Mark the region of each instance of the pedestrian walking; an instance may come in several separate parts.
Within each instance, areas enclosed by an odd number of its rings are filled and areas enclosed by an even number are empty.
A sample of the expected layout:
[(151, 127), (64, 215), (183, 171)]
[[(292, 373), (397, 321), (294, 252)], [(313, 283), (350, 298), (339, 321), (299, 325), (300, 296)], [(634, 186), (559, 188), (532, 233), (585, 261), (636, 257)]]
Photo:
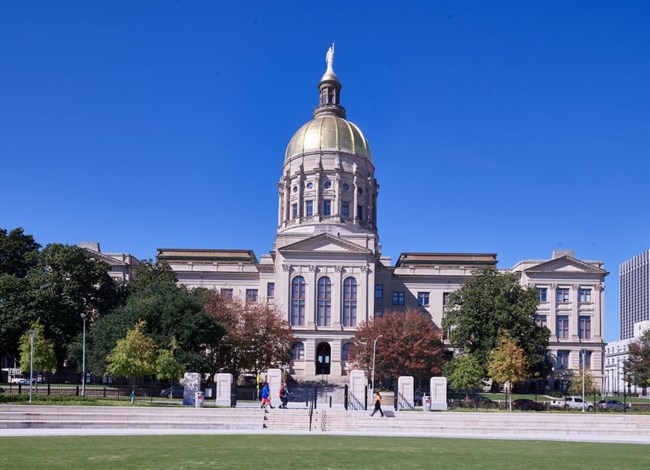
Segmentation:
[(380, 391), (375, 391), (374, 398), (374, 409), (371, 415), (369, 416), (373, 417), (376, 412), (379, 411), (381, 415), (381, 417), (385, 417), (381, 407), (381, 396), (379, 392)]
[(261, 396), (262, 398), (261, 408), (265, 409), (267, 405), (272, 409), (274, 408), (271, 403), (270, 396), (270, 389), (268, 383), (265, 383), (263, 387)]
[(288, 390), (286, 383), (282, 383), (280, 387), (279, 394), (279, 395), (281, 402), (280, 408), (285, 409), (287, 408), (289, 391)]

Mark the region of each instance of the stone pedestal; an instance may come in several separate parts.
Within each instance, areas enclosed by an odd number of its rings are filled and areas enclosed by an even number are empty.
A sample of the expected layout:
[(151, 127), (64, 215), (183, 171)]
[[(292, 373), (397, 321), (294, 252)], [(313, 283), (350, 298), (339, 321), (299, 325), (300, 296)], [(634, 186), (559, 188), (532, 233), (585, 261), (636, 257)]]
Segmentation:
[(220, 373), (215, 376), (216, 389), (216, 393), (215, 402), (216, 406), (224, 406), (228, 407), (232, 406), (232, 400), (231, 396), (232, 390), (233, 378), (232, 374), (228, 373)]
[(366, 396), (366, 381), (365, 372), (362, 370), (352, 370), (350, 374), (349, 403), (349, 409), (354, 410), (365, 410)]
[(430, 379), (431, 405), (431, 410), (446, 411), (447, 409), (447, 379), (444, 377), (434, 377)]
[(188, 372), (184, 374), (184, 378), (181, 380), (181, 384), (184, 386), (183, 401), (183, 405), (188, 406), (195, 406), (195, 394), (200, 391), (201, 379), (201, 375), (197, 373)]
[(410, 376), (402, 376), (398, 378), (397, 399), (397, 407), (396, 411), (403, 410), (410, 410), (414, 409), (414, 378)]
[(280, 386), (282, 382), (282, 373), (281, 369), (269, 369), (267, 372), (267, 381), (269, 385), (270, 393), (270, 397), (272, 406), (276, 407), (280, 407), (281, 401), (279, 395)]

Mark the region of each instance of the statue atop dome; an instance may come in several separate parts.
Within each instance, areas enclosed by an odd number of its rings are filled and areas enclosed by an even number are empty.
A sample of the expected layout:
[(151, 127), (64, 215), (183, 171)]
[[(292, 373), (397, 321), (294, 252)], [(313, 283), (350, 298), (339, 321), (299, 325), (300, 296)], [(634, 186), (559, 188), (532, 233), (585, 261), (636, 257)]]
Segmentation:
[(334, 55), (335, 44), (333, 43), (328, 50), (326, 55), (326, 59), (327, 67), (326, 74), (329, 73), (334, 73), (333, 69)]

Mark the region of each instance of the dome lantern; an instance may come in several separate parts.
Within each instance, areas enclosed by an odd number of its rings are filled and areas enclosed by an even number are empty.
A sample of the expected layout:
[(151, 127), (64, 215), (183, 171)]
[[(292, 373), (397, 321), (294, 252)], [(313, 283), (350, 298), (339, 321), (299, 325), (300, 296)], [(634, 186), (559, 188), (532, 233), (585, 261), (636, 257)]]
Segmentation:
[(342, 86), (337, 77), (333, 69), (334, 55), (334, 42), (326, 54), (326, 60), (327, 68), (318, 85), (320, 96), (319, 104), (314, 111), (314, 118), (321, 115), (326, 114), (334, 115), (346, 119), (345, 109), (340, 104), (340, 93)]

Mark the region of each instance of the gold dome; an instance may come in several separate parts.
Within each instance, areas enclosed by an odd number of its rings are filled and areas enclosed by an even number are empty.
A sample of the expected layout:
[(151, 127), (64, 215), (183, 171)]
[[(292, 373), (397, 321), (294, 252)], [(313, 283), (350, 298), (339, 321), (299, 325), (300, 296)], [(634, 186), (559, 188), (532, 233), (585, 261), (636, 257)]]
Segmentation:
[(326, 151), (342, 152), (363, 157), (372, 161), (371, 151), (368, 143), (361, 131), (355, 124), (335, 115), (329, 114), (321, 114), (305, 124), (294, 134), (287, 147), (285, 157), (285, 162), (298, 155), (315, 152)]

